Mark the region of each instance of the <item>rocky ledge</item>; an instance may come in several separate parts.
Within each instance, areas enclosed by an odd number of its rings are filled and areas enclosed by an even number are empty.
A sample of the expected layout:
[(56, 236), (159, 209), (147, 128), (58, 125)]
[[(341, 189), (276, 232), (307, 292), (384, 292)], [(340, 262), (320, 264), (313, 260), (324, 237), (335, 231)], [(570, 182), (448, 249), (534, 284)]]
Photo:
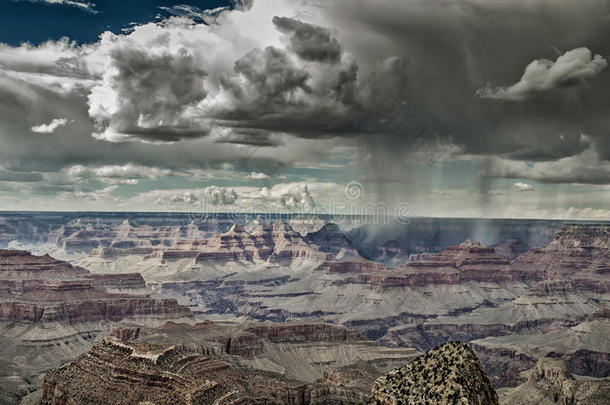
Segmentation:
[(309, 384), (288, 380), (275, 373), (259, 371), (254, 372), (236, 370), (227, 363), (174, 347), (125, 342), (109, 337), (70, 364), (48, 373), (44, 383), (41, 405), (73, 405), (98, 403), (127, 404), (270, 404), (284, 405), (331, 404), (362, 404), (365, 400), (365, 395), (355, 390), (319, 381)]
[(426, 404), (446, 404), (491, 405), (498, 404), (498, 397), (491, 383), (474, 353), (465, 344), (458, 342), (450, 342), (427, 352), (422, 356), (405, 366), (391, 372), (386, 376), (380, 377), (374, 384), (369, 405)]
[(126, 325), (113, 328), (111, 335), (122, 340), (166, 346), (175, 345), (189, 351), (220, 359), (242, 368), (255, 369), (277, 372), (288, 378), (310, 383), (323, 378), (327, 374), (332, 375), (345, 374), (340, 369), (357, 365), (356, 369), (371, 379), (368, 384), (351, 385), (352, 380), (343, 382), (341, 377), (324, 379), (336, 385), (346, 385), (362, 391), (368, 395), (372, 381), (396, 367), (406, 363), (419, 355), (416, 350), (404, 348), (387, 348), (366, 339), (358, 333), (341, 326), (323, 322), (309, 323), (268, 323), (248, 322), (238, 323), (205, 321), (194, 325), (183, 323), (169, 322), (159, 327), (146, 327), (135, 325)]
[(494, 249), (477, 242), (467, 240), (458, 246), (451, 246), (441, 253), (425, 255), (414, 261), (408, 261), (402, 266), (392, 269), (387, 268), (384, 264), (365, 260), (361, 258), (344, 261), (333, 261), (322, 264), (318, 269), (333, 273), (350, 273), (355, 274), (337, 282), (337, 284), (367, 284), (384, 287), (420, 287), (424, 286), (450, 284), (454, 285), (469, 282), (479, 282), (502, 283), (514, 281), (509, 258), (495, 253)]

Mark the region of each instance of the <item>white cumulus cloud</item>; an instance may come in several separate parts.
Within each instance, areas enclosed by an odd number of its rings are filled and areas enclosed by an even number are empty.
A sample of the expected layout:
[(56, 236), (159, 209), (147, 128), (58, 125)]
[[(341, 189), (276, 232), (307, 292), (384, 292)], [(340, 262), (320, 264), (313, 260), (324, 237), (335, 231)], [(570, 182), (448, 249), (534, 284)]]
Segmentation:
[(600, 158), (599, 154), (595, 149), (593, 144), (578, 155), (559, 159), (555, 161), (537, 162), (529, 165), (525, 162), (494, 157), (489, 159), (484, 163), (480, 175), (483, 177), (524, 179), (548, 183), (610, 184), (610, 162)]
[(248, 176), (245, 176), (249, 179), (258, 180), (263, 180), (271, 178), (266, 174), (264, 173), (251, 172)]
[(108, 165), (97, 167), (90, 167), (82, 165), (74, 165), (65, 169), (66, 176), (73, 181), (78, 181), (92, 179), (96, 179), (107, 183), (120, 184), (129, 184), (133, 185), (137, 184), (138, 179), (158, 179), (172, 174), (171, 170), (162, 169), (151, 167), (136, 165), (130, 163), (123, 165)]
[(223, 205), (232, 205), (237, 201), (238, 197), (237, 193), (232, 189), (227, 189), (222, 187), (214, 186), (210, 186), (205, 188), (203, 194), (206, 202), (214, 206)]
[(57, 118), (46, 124), (43, 124), (32, 126), (31, 129), (33, 132), (42, 133), (53, 133), (57, 129), (66, 125), (68, 121), (66, 118)]
[(547, 59), (539, 59), (532, 62), (526, 67), (524, 73), (519, 82), (508, 87), (483, 87), (477, 91), (477, 95), (483, 98), (512, 101), (519, 101), (527, 99), (539, 93), (558, 88), (582, 85), (599, 74), (607, 65), (607, 60), (600, 54), (594, 55), (586, 46), (569, 51), (558, 57), (555, 62)]
[(293, 210), (301, 209), (306, 210), (313, 210), (316, 205), (314, 198), (312, 196), (308, 185), (296, 183), (290, 183), (286, 184), (279, 184), (270, 188), (266, 187), (262, 188), (260, 192), (260, 196), (263, 200), (272, 205), (276, 205), (284, 209)]
[(513, 188), (517, 190), (518, 191), (526, 192), (529, 191), (534, 191), (535, 189), (533, 186), (527, 183), (519, 182), (517, 182), (513, 184)]

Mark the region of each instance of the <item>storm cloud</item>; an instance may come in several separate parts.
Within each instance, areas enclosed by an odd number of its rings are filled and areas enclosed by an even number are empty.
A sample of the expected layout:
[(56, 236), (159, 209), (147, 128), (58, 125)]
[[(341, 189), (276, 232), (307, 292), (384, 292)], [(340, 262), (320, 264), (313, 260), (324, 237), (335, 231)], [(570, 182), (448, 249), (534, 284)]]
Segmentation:
[[(218, 169), (228, 162), (246, 178), (252, 172), (274, 179), (273, 170), (338, 159), (364, 169), (360, 178), (381, 183), (425, 183), (430, 180), (412, 169), (413, 163), (433, 165), (449, 161), (469, 161), (480, 166), (481, 185), (495, 178), (511, 178), (510, 185), (536, 183), (610, 185), (610, 126), (608, 122), (610, 34), (610, 3), (591, 0), (484, 1), (480, 0), (353, 0), (348, 7), (340, 0), (268, 1), (240, 2), (237, 7), (208, 10), (173, 8), (172, 17), (134, 26), (121, 33), (102, 32), (98, 41), (80, 45), (65, 39), (15, 47), (0, 43), (0, 163), (5, 177), (32, 183), (78, 166), (86, 169), (81, 182), (98, 178), (106, 184), (126, 184), (140, 179), (159, 180), (177, 171)], [(271, 198), (291, 206), (315, 206), (300, 188)], [(99, 175), (100, 168), (156, 168), (160, 175)]]
[[(374, 137), (394, 148), (398, 140), (408, 149), (423, 138), (441, 137), (464, 149), (464, 153), (493, 154), (516, 159), (553, 160), (581, 152), (586, 146), (578, 141), (583, 132), (597, 141), (602, 160), (609, 156), (605, 110), (601, 95), (610, 82), (605, 70), (610, 47), (604, 39), (609, 33), (608, 6), (588, 0), (577, 6), (566, 2), (552, 8), (546, 0), (536, 0), (537, 8), (528, 3), (498, 2), (491, 4), (475, 1), (458, 2), (412, 1), (401, 3), (379, 0), (373, 3), (358, 2), (347, 9), (334, 1), (314, 6), (309, 2), (297, 3), (285, 12), (305, 16), (311, 21), (275, 14), (274, 9), (255, 2), (251, 9), (217, 10), (218, 17), (208, 25), (197, 24), (183, 17), (134, 28), (129, 34), (103, 34), (99, 43), (73, 50), (64, 42), (60, 59), (46, 65), (54, 72), (62, 65), (62, 77), (71, 77), (71, 71), (97, 79), (82, 88), (89, 104), (88, 115), (95, 125), (91, 135), (105, 141), (173, 142), (207, 136), (215, 129), (225, 131), (231, 143), (271, 145), (268, 140), (274, 134), (288, 134), (309, 139), (335, 137)], [(271, 24), (257, 40), (246, 41), (239, 33), (227, 34), (228, 29), (244, 23)], [(502, 88), (491, 84), (510, 82), (521, 73), (521, 81)], [(496, 102), (502, 100), (520, 101), (516, 104)], [(264, 14), (267, 21), (253, 22)], [(553, 58), (558, 49), (568, 49)]]
[(195, 137), (204, 135), (208, 130), (200, 129), (186, 116), (187, 110), (195, 105), (207, 96), (203, 85), (206, 73), (201, 66), (201, 62), (185, 48), (180, 48), (172, 54), (169, 50), (151, 54), (146, 49), (117, 47), (110, 52), (107, 62), (107, 70), (100, 85), (93, 87), (89, 96), (89, 114), (95, 121), (102, 131), (94, 134), (94, 137), (110, 141), (120, 141), (131, 136), (142, 140), (175, 141), (185, 137)]

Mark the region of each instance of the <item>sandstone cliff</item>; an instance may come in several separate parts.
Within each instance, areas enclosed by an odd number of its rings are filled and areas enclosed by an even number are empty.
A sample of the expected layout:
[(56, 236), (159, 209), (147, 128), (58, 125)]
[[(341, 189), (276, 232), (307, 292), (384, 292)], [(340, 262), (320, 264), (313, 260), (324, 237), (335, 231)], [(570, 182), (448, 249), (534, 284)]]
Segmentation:
[(574, 288), (593, 291), (603, 293), (610, 292), (610, 284), (607, 277), (610, 273), (610, 225), (599, 224), (597, 225), (564, 225), (546, 248), (535, 248), (515, 259), (512, 264), (515, 277), (530, 280), (548, 280), (567, 279), (571, 281)]

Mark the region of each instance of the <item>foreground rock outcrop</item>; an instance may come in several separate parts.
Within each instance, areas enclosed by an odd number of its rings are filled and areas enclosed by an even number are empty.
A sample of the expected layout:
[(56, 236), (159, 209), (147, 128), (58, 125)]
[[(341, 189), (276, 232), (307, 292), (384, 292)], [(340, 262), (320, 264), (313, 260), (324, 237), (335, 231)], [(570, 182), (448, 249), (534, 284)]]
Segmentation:
[(465, 344), (458, 342), (450, 342), (432, 350), (405, 366), (395, 370), (375, 382), (369, 405), (425, 404), (446, 404), (491, 405), (498, 404), (498, 397), (491, 383), (482, 368), (476, 356)]
[(227, 363), (178, 348), (148, 344), (126, 343), (110, 336), (69, 365), (50, 372), (45, 379), (41, 405), (72, 405), (100, 403), (127, 404), (187, 404), (191, 405), (220, 404), (275, 404), (279, 405), (336, 404), (362, 404), (366, 396), (356, 390), (322, 382), (307, 384), (286, 379), (275, 373), (256, 371), (236, 370)]
[[(215, 358), (213, 351), (205, 354), (179, 342), (171, 346), (144, 342), (132, 329), (129, 337), (138, 341), (108, 337), (70, 364), (52, 371), (45, 377), (41, 405), (73, 405), (97, 403), (130, 404), (195, 404), (199, 405), (248, 404), (306, 405), (311, 404), (390, 404), (463, 404), (498, 405), (497, 396), (473, 352), (462, 343), (454, 342), (436, 348), (403, 367), (395, 370), (374, 382), (371, 395), (368, 388), (371, 365), (363, 362), (325, 372), (323, 377), (311, 382), (302, 382), (274, 372), (249, 369), (237, 364), (234, 357), (222, 359)], [(340, 337), (342, 328), (301, 325), (283, 330), (261, 326), (257, 329), (268, 339), (295, 343), (305, 335), (313, 333), (315, 338), (329, 335), (339, 341), (356, 339), (356, 335)], [(293, 368), (298, 369), (300, 359), (294, 358)], [(214, 324), (206, 324), (213, 330)], [(286, 356), (293, 354), (289, 349)]]

